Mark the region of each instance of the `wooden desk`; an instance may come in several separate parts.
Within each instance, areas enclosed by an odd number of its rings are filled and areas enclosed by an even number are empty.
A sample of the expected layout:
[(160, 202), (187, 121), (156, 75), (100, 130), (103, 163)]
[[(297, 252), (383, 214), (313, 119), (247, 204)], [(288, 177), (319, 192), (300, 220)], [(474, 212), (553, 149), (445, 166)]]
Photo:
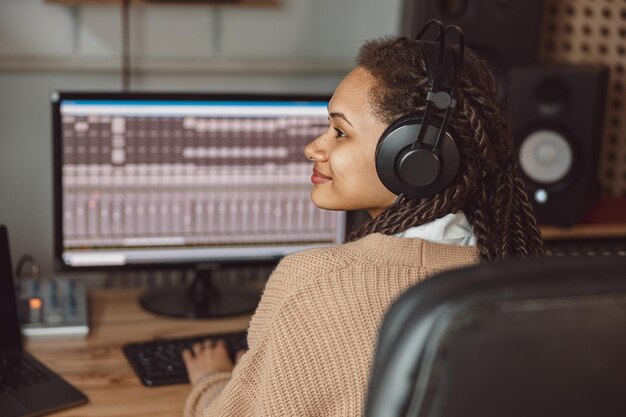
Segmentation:
[(177, 337), (198, 334), (236, 331), (248, 328), (250, 315), (218, 320), (194, 320), (163, 318), (142, 310), (136, 301), (140, 290), (103, 289), (90, 292), (89, 298), (91, 334), (85, 339), (41, 339), (29, 340), (26, 345), (28, 351), (83, 392), (90, 398), (88, 404), (52, 414), (56, 417), (129, 416), (137, 417), (180, 416), (187, 395), (190, 389), (190, 385), (176, 385), (148, 388), (140, 383), (122, 352), (122, 346), (127, 342), (148, 340), (158, 337)]

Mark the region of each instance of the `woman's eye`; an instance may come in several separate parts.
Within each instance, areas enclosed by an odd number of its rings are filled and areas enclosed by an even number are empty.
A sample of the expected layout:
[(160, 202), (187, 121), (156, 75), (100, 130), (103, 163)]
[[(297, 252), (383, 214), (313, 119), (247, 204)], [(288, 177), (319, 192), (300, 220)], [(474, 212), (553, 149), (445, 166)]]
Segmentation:
[(339, 129), (335, 128), (336, 136), (338, 138), (342, 137), (346, 137), (347, 135), (347, 134)]

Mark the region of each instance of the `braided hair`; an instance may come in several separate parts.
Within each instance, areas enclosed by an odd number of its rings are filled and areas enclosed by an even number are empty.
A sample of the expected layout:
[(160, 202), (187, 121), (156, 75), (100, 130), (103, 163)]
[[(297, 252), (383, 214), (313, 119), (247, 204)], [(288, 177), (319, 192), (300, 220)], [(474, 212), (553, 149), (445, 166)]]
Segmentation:
[[(417, 200), (402, 198), (379, 215), (351, 232), (348, 240), (354, 240), (375, 232), (390, 235), (403, 231), (410, 227), (430, 222), (449, 213), (461, 211), (466, 215), (474, 230), (481, 259), (485, 261), (513, 257), (527, 257), (545, 254), (545, 247), (515, 158), (511, 126), (508, 116), (495, 102), (497, 85), (494, 77), (484, 60), (466, 48), (464, 66), (457, 92), (457, 105), (447, 127), (452, 131), (462, 156), (459, 174), (455, 182), (445, 190), (431, 197)], [(423, 56), (415, 41), (404, 37), (384, 37), (364, 43), (359, 52), (356, 64), (368, 71), (376, 80), (368, 93), (372, 114), (388, 125), (401, 116), (424, 111), (429, 83)]]

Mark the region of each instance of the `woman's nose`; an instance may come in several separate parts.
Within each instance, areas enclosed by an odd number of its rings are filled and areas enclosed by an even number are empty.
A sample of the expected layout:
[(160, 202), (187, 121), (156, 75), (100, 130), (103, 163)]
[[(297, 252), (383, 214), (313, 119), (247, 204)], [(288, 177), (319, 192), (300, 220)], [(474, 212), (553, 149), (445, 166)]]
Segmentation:
[(327, 153), (326, 146), (324, 146), (325, 141), (324, 134), (322, 134), (309, 143), (305, 148), (304, 153), (306, 157), (310, 160), (317, 161), (322, 161), (326, 159)]

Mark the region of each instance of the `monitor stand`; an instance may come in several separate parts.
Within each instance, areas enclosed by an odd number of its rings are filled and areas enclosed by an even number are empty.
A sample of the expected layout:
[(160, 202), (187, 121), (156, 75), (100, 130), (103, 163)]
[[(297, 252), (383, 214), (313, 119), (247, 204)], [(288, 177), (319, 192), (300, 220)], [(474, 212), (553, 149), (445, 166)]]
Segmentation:
[(148, 290), (141, 295), (139, 301), (143, 308), (153, 313), (168, 316), (187, 318), (214, 318), (239, 315), (252, 313), (256, 308), (260, 299), (260, 290), (255, 288), (217, 283), (214, 272), (219, 268), (217, 264), (197, 265), (195, 269), (196, 274), (191, 284), (179, 287), (167, 287)]

